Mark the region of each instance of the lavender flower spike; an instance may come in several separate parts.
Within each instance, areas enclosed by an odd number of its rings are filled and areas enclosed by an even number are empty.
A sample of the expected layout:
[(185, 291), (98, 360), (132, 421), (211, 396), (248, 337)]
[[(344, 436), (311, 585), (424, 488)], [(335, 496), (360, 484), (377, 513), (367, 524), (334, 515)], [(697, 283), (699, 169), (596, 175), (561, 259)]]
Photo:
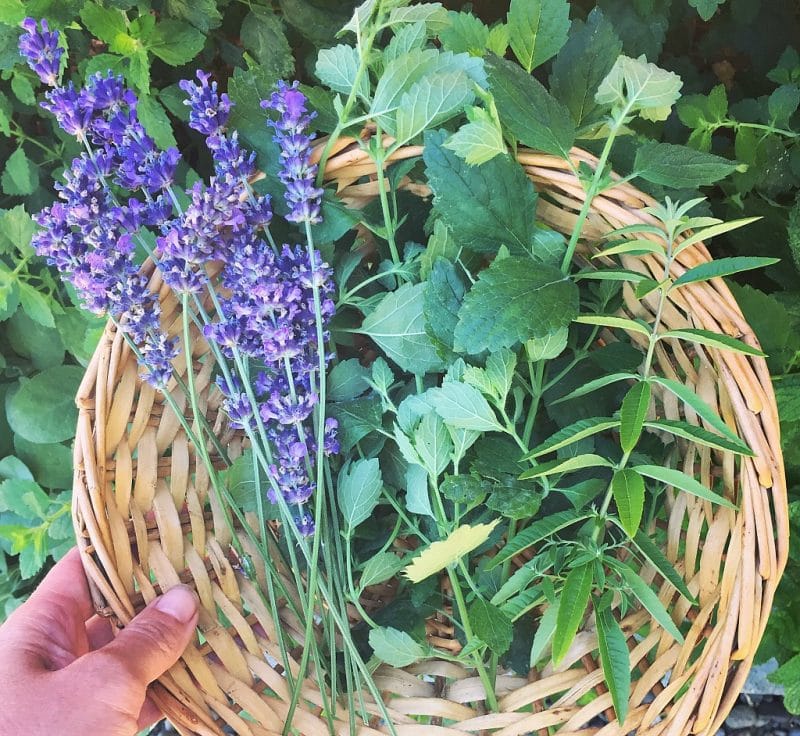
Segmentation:
[(211, 75), (198, 69), (196, 73), (199, 83), (188, 80), (182, 80), (178, 83), (180, 88), (190, 96), (184, 102), (190, 109), (189, 126), (205, 135), (216, 139), (223, 132), (228, 120), (231, 104), (227, 94), (217, 94), (217, 82), (208, 83)]
[(311, 145), (314, 135), (307, 132), (308, 127), (315, 114), (307, 112), (305, 95), (299, 90), (297, 81), (290, 86), (280, 80), (276, 90), (269, 99), (261, 102), (262, 108), (275, 110), (281, 117), (276, 121), (267, 121), (275, 130), (274, 140), (279, 146), (282, 165), (279, 175), (286, 188), (285, 197), (290, 209), (286, 219), (290, 221), (300, 223), (304, 222), (315, 223), (321, 222), (320, 208), (323, 190), (314, 186), (318, 166), (310, 163)]
[(31, 69), (35, 72), (42, 82), (52, 87), (57, 86), (60, 73), (60, 68), (63, 49), (58, 46), (58, 33), (51, 31), (45, 18), (41, 22), (41, 31), (38, 30), (36, 19), (29, 17), (23, 20), (21, 25), (25, 32), (20, 37), (18, 43), (19, 50)]

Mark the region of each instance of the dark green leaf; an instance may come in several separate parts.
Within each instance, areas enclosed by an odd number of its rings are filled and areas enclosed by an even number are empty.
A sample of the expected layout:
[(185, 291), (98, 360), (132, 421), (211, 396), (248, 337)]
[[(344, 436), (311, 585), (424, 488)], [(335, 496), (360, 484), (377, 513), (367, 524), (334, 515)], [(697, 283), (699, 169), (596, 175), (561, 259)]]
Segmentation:
[(364, 567), (361, 577), (359, 585), (362, 590), (366, 587), (383, 582), (395, 576), (407, 563), (401, 557), (389, 552), (383, 552), (369, 559)]
[(559, 269), (545, 264), (537, 264), (528, 258), (510, 257), (500, 260), (496, 260), (485, 270), (480, 273), (477, 281), (464, 298), (455, 332), (455, 347), (469, 353), (479, 353), (486, 349), (493, 351), (535, 338), (544, 338), (569, 325), (578, 312), (578, 290), (574, 282), (563, 275)]
[(724, 334), (698, 329), (685, 328), (670, 330), (659, 335), (657, 339), (679, 339), (697, 343), (715, 348), (732, 350), (737, 352), (760, 357), (765, 357), (763, 352), (737, 339)]
[(637, 465), (633, 469), (642, 475), (664, 483), (703, 499), (733, 509), (737, 507), (730, 501), (708, 489), (692, 477), (676, 469), (654, 465)]
[(443, 497), (455, 503), (461, 503), (474, 504), (485, 497), (492, 487), (490, 483), (474, 475), (458, 475), (456, 476), (447, 476), (444, 481), (440, 484), (439, 491)]
[(36, 229), (36, 225), (31, 217), (26, 211), (24, 205), (19, 205), (9, 210), (5, 211), (0, 219), (0, 235), (3, 241), (0, 251), (11, 253), (14, 248), (23, 256), (29, 256), (33, 254), (33, 250), (30, 244), (33, 235)]
[(424, 294), (424, 311), (426, 331), (436, 345), (437, 341), (449, 351), (453, 350), (454, 334), (458, 320), (458, 314), (466, 289), (465, 285), (456, 268), (450, 261), (443, 258), (437, 258), (434, 262)]
[(684, 146), (666, 143), (647, 142), (637, 150), (634, 166), (635, 173), (650, 182), (675, 188), (692, 188), (709, 185), (727, 176), (736, 170), (737, 163), (716, 155)]
[(520, 64), (529, 72), (555, 55), (566, 41), (570, 26), (569, 13), (570, 7), (566, 0), (511, 0), (508, 18), (509, 37), (512, 49)]
[(511, 619), (497, 607), (480, 598), (476, 598), (468, 609), (468, 616), (475, 636), (484, 642), (495, 655), (502, 655), (509, 649), (513, 636), (513, 627)]
[(450, 228), (453, 238), (459, 245), (482, 253), (495, 254), (504, 243), (514, 255), (531, 253), (534, 236), (534, 217), (537, 197), (532, 185), (519, 165), (506, 155), (497, 156), (479, 166), (470, 166), (454, 152), (444, 147), (445, 134), (441, 132), (427, 132), (425, 139), (424, 161), (429, 182), (434, 194), (434, 208)]
[(754, 454), (746, 444), (740, 440), (734, 441), (693, 424), (678, 420), (666, 420), (645, 421), (645, 426), (649, 428), (664, 431), (703, 445), (752, 457)]
[(551, 514), (547, 517), (534, 522), (523, 530), (517, 533), (499, 552), (492, 560), (491, 568), (511, 558), (555, 533), (565, 528), (589, 518), (589, 514), (576, 514), (571, 510)]
[(17, 148), (7, 160), (0, 181), (4, 193), (8, 195), (24, 196), (32, 194), (38, 183), (38, 177), (35, 169), (22, 148)]
[(219, 26), (222, 20), (222, 16), (217, 7), (217, 0), (166, 0), (166, 12), (173, 17), (188, 21), (200, 31), (206, 34), (210, 30)]
[(566, 108), (547, 92), (543, 85), (512, 62), (496, 57), (490, 57), (487, 62), (491, 90), (502, 122), (519, 141), (532, 148), (567, 158), (576, 134), (574, 124)]
[(29, 105), (35, 104), (36, 100), (36, 96), (32, 84), (26, 75), (15, 73), (12, 78), (11, 85), (12, 90), (17, 98), (23, 103)]
[(642, 381), (635, 384), (630, 388), (623, 401), (620, 413), (621, 424), (620, 429), (620, 443), (623, 450), (627, 453), (631, 452), (638, 442), (641, 435), (643, 424), (649, 408), (651, 397), (651, 388), (649, 382)]
[(366, 391), (369, 387), (366, 380), (370, 375), (370, 370), (361, 365), (356, 357), (338, 362), (331, 370), (327, 379), (327, 395), (333, 401), (344, 401), (354, 399)]
[(294, 64), (291, 48), (285, 34), (283, 24), (279, 17), (265, 8), (252, 7), (251, 11), (244, 19), (241, 29), (241, 39), (244, 46), (253, 56), (258, 63), (260, 72), (276, 81), (293, 72)]
[(689, 269), (673, 282), (673, 287), (680, 286), (686, 284), (734, 274), (749, 270), (758, 269), (777, 263), (781, 260), (776, 258), (750, 256), (752, 257), (739, 257), (717, 258)]
[(618, 470), (613, 476), (611, 487), (617, 510), (623, 528), (630, 538), (637, 533), (640, 525), (644, 507), (645, 487), (643, 479), (639, 473), (631, 469)]
[(152, 32), (145, 41), (148, 50), (171, 66), (180, 66), (192, 60), (202, 49), (205, 44), (205, 36), (199, 30), (183, 22), (174, 20), (164, 20), (157, 24)]
[(643, 530), (639, 530), (634, 537), (633, 541), (645, 557), (665, 579), (669, 581), (686, 599), (693, 603), (697, 603), (695, 597), (692, 595), (683, 579), (663, 553)]
[(595, 608), (595, 617), (598, 639), (598, 647), (605, 680), (611, 694), (617, 719), (621, 725), (627, 717), (629, 703), (631, 683), (631, 673), (630, 656), (625, 636), (609, 607)]
[(537, 514), (542, 502), (542, 493), (537, 489), (519, 482), (512, 481), (507, 484), (496, 484), (493, 491), (484, 504), (490, 509), (497, 512), (507, 518), (519, 520), (532, 518)]
[(618, 571), (633, 593), (646, 610), (651, 614), (654, 620), (680, 643), (684, 641), (683, 637), (664, 606), (656, 594), (635, 571), (623, 563), (614, 564), (614, 568)]
[(381, 399), (378, 395), (374, 395), (335, 404), (330, 407), (330, 412), (339, 422), (338, 438), (342, 448), (342, 452), (348, 452), (358, 442), (374, 430), (382, 428), (382, 419), (383, 411)]
[(137, 112), (140, 120), (146, 131), (153, 139), (157, 146), (164, 148), (177, 146), (172, 130), (172, 125), (161, 103), (150, 95), (139, 95), (137, 106)]
[(448, 11), (449, 24), (439, 32), (439, 36), (444, 48), (455, 53), (468, 53), (480, 56), (485, 54), (489, 40), (490, 30), (477, 16), (470, 12), (464, 12)]
[(552, 644), (552, 661), (556, 666), (564, 657), (573, 641), (584, 616), (592, 589), (592, 583), (593, 567), (591, 563), (587, 563), (571, 570), (566, 579), (559, 600), (559, 604)]

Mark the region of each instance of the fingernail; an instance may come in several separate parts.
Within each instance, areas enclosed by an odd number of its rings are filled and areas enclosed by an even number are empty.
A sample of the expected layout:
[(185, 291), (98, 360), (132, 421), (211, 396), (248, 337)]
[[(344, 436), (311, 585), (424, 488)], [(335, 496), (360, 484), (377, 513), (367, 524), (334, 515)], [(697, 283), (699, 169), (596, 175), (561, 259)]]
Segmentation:
[(196, 595), (189, 587), (183, 585), (179, 585), (170, 589), (154, 602), (155, 608), (183, 623), (188, 622), (194, 615), (198, 607), (198, 599)]

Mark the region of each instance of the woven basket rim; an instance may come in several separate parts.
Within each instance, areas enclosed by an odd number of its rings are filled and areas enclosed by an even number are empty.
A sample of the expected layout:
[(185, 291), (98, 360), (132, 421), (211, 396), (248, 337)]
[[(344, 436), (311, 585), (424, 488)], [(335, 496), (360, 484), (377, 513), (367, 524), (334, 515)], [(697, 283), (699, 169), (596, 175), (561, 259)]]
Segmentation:
[[(757, 453), (756, 459), (743, 461), (739, 471), (721, 466), (740, 486), (742, 507), (730, 517), (695, 509), (681, 494), (675, 496), (690, 524), (701, 525), (689, 535), (689, 545), (699, 565), (691, 581), (706, 598), (690, 628), (696, 642), (707, 641), (699, 660), (650, 633), (637, 647), (631, 638), (632, 660), (639, 649), (641, 677), (634, 685), (651, 682), (648, 703), (633, 689), (631, 714), (624, 725), (611, 720), (602, 733), (623, 735), (633, 728), (644, 733), (677, 735), (714, 732), (732, 706), (749, 669), (788, 553), (788, 518), (785, 479), (774, 396), (764, 358), (704, 351), (695, 377), (703, 391), (720, 390), (720, 406)], [(170, 489), (144, 488), (159, 477), (130, 479), (126, 500), (131, 510), (127, 522), (116, 507), (121, 504), (118, 473), (132, 474), (132, 448), (122, 451), (122, 440), (138, 433), (137, 460), (162, 458), (156, 439), (166, 420), (151, 414), (155, 398), (131, 376), (131, 356), (110, 324), (79, 388), (73, 517), (96, 610), (124, 625), (155, 592), (178, 581), (218, 587), (233, 607), (247, 598), (212, 531), (207, 539), (211, 562), (192, 558), (187, 533), (200, 534), (199, 524), (214, 521), (184, 498), (185, 513), (169, 507)], [(475, 694), (475, 684), (442, 666), (433, 676), (456, 678), (445, 699), (403, 694), (411, 685), (396, 669), (385, 675), (388, 690), (406, 714), (410, 707), (460, 723), (459, 728), (424, 726), (430, 734), (496, 732), (509, 735), (560, 725), (562, 734), (587, 733), (588, 713), (609, 713), (608, 697), (591, 656), (592, 631), (583, 630), (561, 669), (537, 674), (543, 684), (497, 680), (502, 713), (477, 715), (465, 706)], [(245, 702), (241, 672), (230, 662), (223, 662), (222, 672), (212, 666), (217, 688), (203, 682), (193, 690), (179, 675), (163, 678), (155, 690), (157, 700), (182, 734), (219, 734), (211, 710), (235, 727), (238, 715), (219, 699), (219, 688), (239, 676), (235, 700)], [(583, 191), (565, 160), (521, 147), (516, 158), (541, 192), (537, 218), (562, 231), (568, 229)], [(716, 279), (681, 291), (680, 308), (755, 346), (759, 344), (723, 280)], [(369, 178), (371, 162), (356, 138), (342, 138), (333, 144), (323, 178), (336, 184), (341, 201), (356, 207), (376, 194), (376, 186)], [(584, 243), (602, 238), (602, 223), (653, 220), (641, 210), (656, 202), (626, 182), (596, 197), (583, 232)], [(680, 254), (676, 274), (712, 258), (700, 242)], [(158, 585), (154, 586), (135, 568), (143, 546), (149, 547)], [(268, 676), (243, 643), (244, 663), (261, 682)], [(178, 543), (185, 548), (187, 569), (169, 568), (170, 556)], [(136, 499), (149, 494), (154, 519), (137, 518)], [(622, 622), (630, 636), (648, 619), (639, 610)], [(392, 162), (421, 155), (423, 146), (406, 146), (392, 156)], [(598, 159), (575, 147), (569, 156), (593, 167)], [(423, 733), (398, 714), (400, 736)], [(576, 704), (583, 692), (596, 692), (595, 706)], [(426, 186), (405, 179), (402, 186), (425, 196)], [(159, 420), (152, 442), (141, 444), (150, 433), (146, 422)], [(549, 706), (541, 706), (549, 697), (547, 687), (563, 695)], [(316, 736), (318, 727), (310, 720), (299, 727)], [(686, 354), (675, 358), (682, 369), (691, 370)], [(710, 365), (718, 374), (713, 389), (708, 386)], [(266, 722), (251, 733), (274, 733)], [(217, 651), (212, 647), (191, 657), (201, 659)], [(641, 664), (651, 650), (656, 652), (655, 663)], [(574, 665), (582, 663), (586, 671), (576, 680)], [(666, 688), (659, 682), (668, 671), (674, 674)], [(153, 277), (163, 301), (169, 292)], [(192, 680), (198, 680), (197, 670), (187, 665)], [(315, 148), (317, 158), (326, 142), (323, 138)], [(142, 592), (131, 595), (133, 578)], [(520, 715), (526, 707), (533, 707), (533, 715)], [(635, 262), (647, 265), (652, 257), (643, 257)], [(686, 614), (677, 602), (674, 615)]]

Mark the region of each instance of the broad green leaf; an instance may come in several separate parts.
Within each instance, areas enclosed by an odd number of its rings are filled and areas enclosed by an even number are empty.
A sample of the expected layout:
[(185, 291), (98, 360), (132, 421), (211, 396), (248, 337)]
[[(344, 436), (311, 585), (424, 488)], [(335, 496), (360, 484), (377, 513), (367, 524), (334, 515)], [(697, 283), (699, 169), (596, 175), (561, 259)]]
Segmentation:
[(702, 427), (678, 420), (664, 420), (645, 421), (645, 426), (649, 428), (662, 431), (714, 448), (752, 457), (754, 454), (746, 444), (740, 440), (732, 441), (725, 436), (721, 436)]
[(639, 440), (650, 403), (651, 397), (651, 388), (649, 382), (642, 381), (635, 384), (630, 388), (623, 401), (620, 413), (620, 443), (624, 452), (629, 453), (634, 449)]
[(158, 23), (145, 41), (147, 50), (158, 57), (171, 66), (180, 66), (192, 60), (202, 49), (205, 44), (206, 38), (199, 30), (183, 22), (174, 20), (165, 20)]
[(252, 55), (257, 63), (259, 72), (263, 77), (275, 81), (287, 75), (291, 75), (294, 70), (294, 61), (291, 48), (286, 36), (283, 22), (279, 16), (265, 8), (251, 6), (251, 11), (245, 18), (242, 24), (240, 34), (242, 44)]
[(795, 84), (783, 84), (772, 92), (768, 100), (768, 110), (771, 122), (775, 127), (788, 127), (790, 118), (797, 110), (800, 105), (800, 88)]
[(679, 97), (682, 84), (681, 78), (672, 72), (660, 68), (654, 64), (648, 63), (644, 55), (636, 59), (622, 55), (617, 60), (614, 66), (599, 86), (595, 98), (598, 104), (611, 106), (624, 111), (628, 114), (637, 113), (644, 119), (654, 121), (666, 120), (672, 107)]
[(449, 534), (447, 538), (441, 541), (434, 542), (424, 550), (405, 568), (404, 573), (412, 582), (418, 583), (432, 575), (439, 572), (460, 559), (487, 541), (492, 532), (501, 520), (497, 519), (489, 523), (472, 525), (466, 524), (462, 525)]
[(25, 196), (32, 194), (38, 185), (38, 178), (36, 170), (22, 148), (17, 148), (7, 159), (0, 181), (4, 193), (8, 195)]
[(697, 10), (698, 14), (703, 21), (708, 21), (713, 17), (720, 6), (724, 4), (727, 0), (689, 0), (689, 5)]
[(542, 660), (546, 650), (550, 644), (554, 635), (561, 601), (557, 598), (554, 602), (549, 604), (545, 610), (540, 620), (533, 638), (530, 655), (529, 665), (532, 669)]
[(496, 156), (507, 153), (506, 148), (501, 131), (492, 119), (489, 113), (481, 108), (474, 107), (467, 110), (471, 121), (465, 124), (446, 141), (445, 147), (452, 150), (470, 165), (478, 165), (488, 162)]
[(6, 337), (14, 352), (30, 360), (34, 368), (41, 371), (52, 367), (59, 366), (64, 362), (64, 355), (65, 347), (58, 330), (46, 327), (30, 318), (22, 309), (16, 309), (19, 291), (15, 289), (14, 295), (15, 299), (14, 306), (16, 310), (6, 324)]
[(511, 47), (521, 66), (529, 73), (535, 68), (556, 55), (566, 41), (570, 26), (569, 14), (570, 6), (566, 0), (511, 0), (507, 21)]
[(428, 648), (417, 642), (407, 633), (391, 627), (382, 627), (369, 631), (369, 643), (373, 650), (374, 654), (377, 658), (393, 667), (403, 668), (429, 656)]
[(151, 95), (139, 95), (136, 109), (140, 122), (159, 148), (169, 148), (177, 145), (172, 130), (172, 126), (168, 116), (160, 102)]
[(707, 241), (714, 237), (747, 225), (760, 219), (760, 217), (749, 217), (727, 222), (723, 222), (707, 227), (695, 232), (691, 235), (680, 242), (674, 250), (675, 255), (698, 242)]
[(488, 402), (478, 390), (469, 384), (453, 381), (445, 381), (440, 388), (430, 389), (427, 394), (428, 400), (438, 414), (446, 423), (458, 428), (469, 429), (482, 432), (501, 431), (502, 427)]
[(780, 259), (775, 258), (750, 256), (752, 257), (736, 257), (718, 258), (689, 269), (674, 281), (672, 286), (676, 287), (686, 284), (734, 274), (749, 270), (758, 269), (778, 263)]
[(621, 424), (619, 420), (603, 417), (595, 417), (597, 418), (581, 419), (563, 428), (552, 435), (546, 440), (535, 447), (524, 456), (524, 460), (535, 458), (547, 453), (552, 452), (591, 436), (617, 427)]
[(467, 614), (475, 636), (486, 644), (493, 654), (499, 656), (509, 650), (513, 637), (513, 625), (511, 619), (496, 606), (481, 598), (477, 598), (469, 605)]
[(475, 504), (481, 501), (491, 489), (491, 484), (487, 481), (480, 478), (474, 475), (465, 475), (448, 476), (440, 485), (439, 490), (443, 497), (455, 503)]
[(404, 23), (413, 23), (424, 22), (432, 34), (438, 33), (450, 24), (447, 10), (441, 4), (437, 3), (424, 3), (396, 8), (391, 11), (387, 24), (391, 26)]
[(217, 7), (216, 0), (166, 0), (166, 11), (172, 17), (188, 21), (200, 31), (207, 34), (209, 30), (218, 27), (222, 21), (222, 16)]
[(76, 366), (56, 366), (43, 371), (32, 378), (21, 383), (20, 387), (6, 402), (7, 419), (12, 429), (26, 439), (35, 443), (53, 443), (71, 439), (74, 435), (77, 422), (77, 409), (74, 401), (74, 397), (83, 375), (83, 368)]
[(486, 374), (490, 382), (492, 389), (492, 394), (497, 398), (499, 402), (504, 403), (508, 394), (511, 389), (517, 363), (517, 358), (515, 353), (508, 349), (502, 348), (501, 350), (491, 353), (486, 360)]
[(407, 511), (420, 516), (427, 516), (435, 518), (430, 502), (428, 490), (428, 473), (424, 467), (415, 463), (409, 463), (405, 473), (406, 485), (406, 503)]
[(567, 158), (575, 139), (576, 131), (569, 113), (545, 88), (541, 83), (514, 63), (495, 56), (487, 60), (490, 86), (500, 118), (509, 131), (523, 144), (535, 149)]
[(490, 569), (561, 530), (589, 518), (589, 514), (576, 514), (572, 510), (553, 513), (544, 518), (534, 522), (524, 529), (513, 536), (492, 560), (488, 567)]
[(478, 280), (464, 298), (455, 332), (455, 348), (476, 354), (486, 349), (493, 351), (535, 338), (545, 338), (568, 325), (578, 312), (578, 290), (575, 283), (554, 266), (533, 263), (529, 258), (511, 256), (494, 262), (479, 274)]
[(0, 3), (0, 23), (16, 27), (25, 18), (27, 14), (25, 6), (21, 0), (3, 0)]
[(46, 298), (35, 288), (29, 284), (20, 282), (19, 287), (19, 297), (22, 308), (29, 317), (38, 323), (46, 327), (54, 327), (55, 323), (50, 304)]
[(693, 188), (709, 185), (729, 175), (736, 170), (737, 162), (715, 155), (684, 146), (667, 143), (647, 142), (637, 150), (634, 165), (634, 173), (650, 182), (675, 188)]
[(386, 355), (403, 370), (420, 375), (432, 371), (443, 370), (444, 366), (428, 336), (425, 329), (424, 306), (424, 294), (427, 287), (425, 283), (416, 284), (406, 283), (397, 290), (386, 295), (374, 310), (364, 320), (361, 330), (373, 339)]
[[(340, 44), (332, 48), (321, 50), (318, 55), (315, 69), (315, 73), (322, 83), (334, 90), (348, 95), (355, 85), (359, 61), (358, 51), (352, 46)], [(367, 99), (369, 92), (369, 79), (367, 74), (363, 73), (356, 93), (363, 99)]]
[(539, 464), (533, 468), (525, 471), (520, 475), (520, 479), (526, 479), (552, 475), (562, 473), (574, 472), (578, 470), (595, 467), (611, 467), (612, 465), (610, 461), (603, 457), (592, 453), (587, 453), (564, 459), (561, 459)]
[(569, 327), (561, 327), (543, 338), (531, 338), (525, 342), (525, 349), (528, 359), (533, 362), (545, 360), (550, 360), (559, 356), (566, 348), (569, 336)]
[(454, 242), (458, 245), (481, 253), (495, 255), (502, 244), (506, 245), (514, 256), (532, 253), (534, 238), (534, 219), (531, 215), (536, 209), (537, 194), (519, 165), (506, 155), (497, 156), (478, 166), (471, 166), (453, 152), (443, 146), (447, 135), (443, 132), (427, 132), (425, 138), (424, 158), (428, 180), (434, 195), (434, 209), (449, 228)]
[(623, 563), (618, 563), (613, 566), (620, 574), (635, 596), (643, 606), (653, 617), (655, 621), (680, 643), (684, 641), (683, 637), (664, 606), (656, 594), (635, 571)]
[(398, 143), (404, 143), (412, 140), (429, 128), (444, 122), (463, 109), (465, 105), (470, 104), (474, 98), (471, 81), (463, 71), (457, 70), (448, 73), (443, 72), (427, 75), (413, 85), (402, 97), (396, 115), (395, 135)]
[(686, 328), (670, 330), (658, 335), (658, 339), (679, 339), (696, 343), (714, 348), (731, 350), (737, 352), (760, 357), (765, 357), (763, 352), (737, 339), (724, 334), (700, 329), (692, 329)]
[(691, 389), (681, 382), (658, 376), (652, 376), (650, 380), (668, 390), (688, 406), (710, 426), (733, 443), (741, 443), (743, 447), (747, 447), (743, 442), (708, 404)]
[(354, 529), (372, 514), (379, 500), (383, 487), (383, 483), (378, 458), (359, 459), (344, 465), (339, 474), (337, 488), (337, 497), (340, 509), (345, 523), (348, 536), (352, 534)]
[(18, 100), (27, 105), (34, 105), (36, 101), (36, 96), (32, 85), (28, 77), (23, 74), (14, 73), (11, 82), (11, 88)]
[(382, 429), (382, 420), (383, 410), (381, 398), (375, 394), (335, 404), (329, 407), (330, 414), (339, 421), (338, 438), (343, 452), (347, 452), (372, 431)]
[(353, 399), (364, 393), (368, 388), (367, 379), (370, 375), (370, 369), (363, 367), (355, 357), (336, 363), (327, 376), (327, 394), (329, 399), (333, 401), (344, 401)]
[(105, 42), (110, 46), (116, 45), (120, 36), (126, 36), (128, 29), (125, 16), (121, 11), (114, 9), (101, 7), (94, 3), (85, 3), (80, 13), (81, 20), (89, 32), (97, 38)]
[(611, 489), (623, 529), (631, 538), (635, 535), (640, 525), (644, 507), (645, 487), (642, 476), (633, 469), (621, 469), (616, 472), (612, 478)]
[(11, 478), (0, 483), (0, 511), (10, 511), (25, 519), (45, 519), (47, 515), (47, 510), (50, 505), (50, 497), (34, 480), (15, 478)]
[(388, 64), (399, 57), (412, 51), (423, 47), (427, 38), (427, 32), (424, 22), (416, 22), (402, 27), (397, 31), (383, 51), (383, 58), (384, 64)]
[(555, 404), (581, 397), (612, 384), (625, 380), (641, 380), (641, 376), (632, 373), (622, 372), (618, 372), (595, 379), (585, 384), (550, 403)]
[(590, 13), (585, 24), (579, 20), (573, 21), (570, 37), (553, 62), (549, 83), (551, 92), (569, 111), (578, 128), (597, 122), (604, 112), (604, 108), (596, 103), (594, 97), (599, 85), (611, 70), (622, 49), (622, 45), (611, 23), (603, 15), (599, 8), (594, 8)]
[(415, 431), (413, 440), (415, 449), (429, 475), (434, 478), (438, 477), (450, 463), (453, 450), (452, 442), (444, 422), (436, 413), (430, 412), (424, 416)]
[(25, 464), (23, 460), (17, 457), (11, 455), (0, 459), (0, 479), (4, 480), (13, 479), (34, 481), (34, 476)]
[(507, 484), (496, 484), (492, 492), (485, 502), (486, 506), (504, 517), (518, 520), (529, 519), (535, 516), (540, 509), (543, 498), (542, 492), (536, 488), (512, 481)]
[(651, 333), (649, 327), (636, 320), (620, 317), (614, 315), (594, 314), (584, 314), (576, 317), (574, 321), (584, 324), (588, 324), (621, 329), (631, 332), (635, 332), (649, 336)]
[(676, 469), (654, 465), (638, 465), (632, 468), (642, 475), (676, 488), (698, 497), (731, 509), (736, 509), (735, 505), (725, 498), (707, 488), (692, 477)]
[(369, 586), (378, 584), (394, 577), (405, 565), (405, 561), (400, 557), (390, 552), (383, 552), (370, 558), (365, 565), (359, 582), (359, 586), (361, 590)]
[(573, 641), (584, 616), (592, 589), (592, 577), (593, 571), (591, 563), (587, 563), (571, 570), (566, 579), (559, 600), (559, 605), (556, 620), (556, 625), (552, 643), (552, 659), (554, 664), (558, 665), (565, 655)]
[(444, 48), (455, 53), (467, 53), (478, 56), (482, 56), (486, 53), (489, 40), (490, 30), (477, 16), (470, 12), (458, 12), (450, 10), (448, 14), (449, 25), (440, 31), (439, 38)]
[(665, 579), (669, 581), (686, 599), (693, 603), (697, 603), (695, 597), (692, 595), (683, 579), (662, 552), (653, 542), (647, 534), (643, 530), (639, 530), (633, 538), (634, 543), (645, 557)]
[(619, 723), (624, 723), (628, 712), (631, 684), (631, 676), (630, 655), (625, 636), (609, 607), (595, 607), (595, 617), (598, 639), (598, 647), (605, 680), (611, 694), (615, 712)]

